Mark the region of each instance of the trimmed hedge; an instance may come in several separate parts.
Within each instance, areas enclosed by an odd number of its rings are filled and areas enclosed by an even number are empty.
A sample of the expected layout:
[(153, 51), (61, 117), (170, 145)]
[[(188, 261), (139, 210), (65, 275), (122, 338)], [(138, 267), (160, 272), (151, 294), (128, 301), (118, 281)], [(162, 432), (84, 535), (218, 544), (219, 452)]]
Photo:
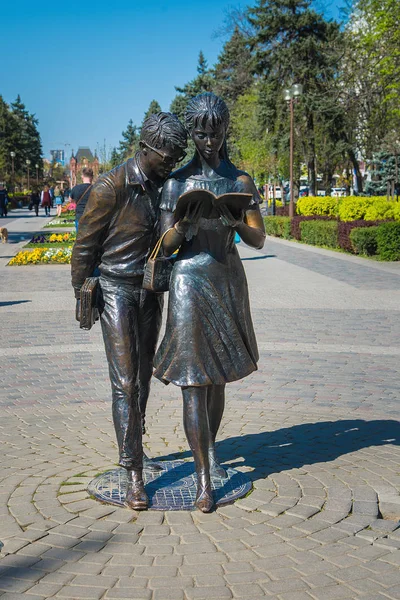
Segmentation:
[(332, 218), (328, 216), (296, 216), (292, 218), (291, 229), (291, 236), (300, 241), (301, 239), (301, 232), (300, 227), (301, 223), (305, 221), (328, 220), (332, 220)]
[(319, 246), (325, 246), (333, 248), (338, 248), (338, 226), (337, 221), (331, 220), (310, 220), (308, 221), (304, 221), (300, 223), (301, 237), (301, 241), (308, 244)]
[(266, 234), (277, 237), (282, 237), (285, 239), (291, 239), (291, 218), (287, 217), (269, 216), (264, 218)]
[(384, 221), (379, 220), (375, 221), (356, 220), (351, 222), (338, 222), (338, 239), (340, 248), (348, 252), (353, 252), (353, 245), (351, 239), (351, 232), (354, 228), (358, 228), (373, 227), (381, 225)]
[(386, 220), (391, 219), (400, 220), (400, 202), (392, 201), (387, 201), (384, 197), (380, 196), (366, 197), (352, 196), (336, 198), (337, 197), (303, 197), (299, 198), (296, 204), (298, 214), (306, 216), (318, 216), (325, 215), (333, 218), (338, 216), (341, 221), (348, 222), (359, 220), (365, 220), (369, 221), (378, 220)]
[(350, 238), (352, 246), (353, 251), (357, 254), (371, 256), (376, 255), (377, 251), (377, 233), (380, 226), (372, 226), (370, 227), (365, 227), (353, 228), (350, 232)]
[(389, 261), (396, 261), (400, 260), (400, 222), (389, 222), (383, 224), (378, 227), (377, 236), (377, 252), (381, 259)]

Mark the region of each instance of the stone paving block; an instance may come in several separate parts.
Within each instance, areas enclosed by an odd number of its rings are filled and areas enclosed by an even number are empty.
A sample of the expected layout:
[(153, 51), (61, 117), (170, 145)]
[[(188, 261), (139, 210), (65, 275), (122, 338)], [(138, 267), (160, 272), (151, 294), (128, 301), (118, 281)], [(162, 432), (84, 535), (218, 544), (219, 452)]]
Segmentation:
[(62, 584), (48, 583), (41, 582), (31, 588), (27, 591), (34, 596), (40, 596), (44, 598), (49, 598), (53, 596), (63, 587)]
[(213, 544), (206, 542), (200, 542), (199, 544), (195, 543), (187, 544), (180, 544), (175, 547), (175, 553), (179, 555), (186, 555), (204, 553), (210, 554), (211, 553), (216, 553), (216, 548)]
[[(141, 547), (145, 552), (146, 555), (152, 556), (154, 557), (173, 554), (174, 550), (174, 546), (164, 545), (151, 545), (153, 546)], [(186, 554), (185, 552), (181, 552), (181, 554)]]
[(219, 599), (232, 598), (232, 594), (229, 588), (225, 586), (209, 586), (206, 588), (188, 588), (184, 590), (185, 595), (188, 600), (207, 600), (212, 598)]
[(134, 572), (134, 576), (152, 578), (160, 577), (161, 578), (172, 578), (176, 576), (178, 571), (176, 566), (155, 566), (139, 566), (135, 567)]
[(153, 564), (159, 566), (174, 566), (179, 567), (183, 564), (184, 558), (183, 556), (173, 555), (166, 555), (162, 556), (158, 556), (154, 557), (154, 561)]
[(149, 579), (148, 585), (150, 589), (162, 589), (166, 588), (179, 589), (186, 590), (193, 585), (193, 581), (192, 577), (187, 577), (178, 575), (178, 576), (159, 578), (161, 577), (153, 577)]
[(67, 598), (73, 600), (100, 600), (104, 595), (108, 588), (92, 587), (86, 587), (67, 585), (60, 590), (55, 597), (60, 598)]
[(333, 527), (328, 529), (327, 529), (311, 534), (310, 538), (322, 543), (334, 543), (341, 539), (348, 537), (346, 533)]
[(126, 565), (134, 567), (134, 566), (143, 565), (148, 566), (153, 564), (153, 557), (142, 554), (120, 554), (116, 556), (107, 555), (108, 563), (107, 561), (107, 566), (117, 566), (119, 565), (126, 566)]
[(263, 597), (263, 588), (256, 584), (252, 584), (242, 585), (237, 584), (231, 586), (232, 593), (234, 598), (244, 598), (247, 600), (250, 598), (259, 597)]
[(223, 569), (225, 573), (245, 573), (249, 572), (254, 571), (254, 567), (248, 562), (234, 562), (230, 563), (228, 562), (224, 564), (223, 565)]
[(313, 575), (309, 575), (303, 578), (306, 584), (311, 588), (319, 588), (333, 585), (335, 583), (333, 579), (328, 575), (322, 573), (318, 573)]
[(231, 586), (232, 585), (240, 584), (251, 583), (262, 581), (270, 581), (270, 577), (266, 573), (259, 571), (239, 572), (237, 573), (233, 572), (225, 575), (226, 582)]
[(22, 593), (32, 587), (32, 582), (30, 581), (19, 579), (15, 579), (5, 576), (0, 579), (0, 591), (5, 592), (11, 592)]
[(294, 592), (290, 592), (284, 593), (279, 595), (280, 600), (309, 600), (313, 597), (307, 592), (300, 591), (296, 591)]
[(61, 573), (67, 573), (76, 575), (79, 574), (92, 575), (96, 575), (103, 571), (103, 564), (90, 563), (78, 561), (79, 562), (68, 563), (61, 567), (58, 572)]
[(309, 589), (307, 585), (303, 580), (299, 579), (290, 579), (286, 580), (283, 580), (266, 582), (261, 584), (263, 589), (269, 594), (277, 594), (279, 595), (288, 592), (307, 590)]
[(45, 575), (40, 579), (40, 583), (46, 583), (64, 585), (70, 582), (73, 578), (75, 574), (69, 573), (64, 573), (59, 571), (57, 572), (49, 573)]
[(71, 581), (71, 585), (95, 587), (108, 588), (108, 589), (114, 586), (118, 579), (118, 577), (112, 576), (99, 575), (79, 574)]
[(367, 578), (370, 574), (368, 571), (361, 566), (352, 566), (348, 568), (342, 568), (337, 570), (330, 575), (333, 579), (339, 582), (350, 582), (355, 581), (359, 579), (363, 579)]
[(375, 558), (382, 557), (388, 553), (389, 549), (382, 548), (378, 547), (374, 544), (375, 545), (365, 546), (355, 550), (351, 550), (347, 553), (351, 556), (355, 558), (368, 561)]
[(345, 598), (354, 598), (354, 592), (350, 589), (342, 585), (334, 585), (321, 588), (317, 588), (310, 590), (310, 594), (317, 600), (341, 600)]
[(112, 590), (108, 590), (104, 597), (105, 599), (110, 600), (150, 600), (152, 597), (152, 591), (147, 589), (135, 588), (113, 588)]
[(359, 579), (354, 581), (347, 581), (347, 585), (357, 592), (362, 594), (366, 593), (381, 592), (385, 593), (385, 588), (381, 585), (370, 579)]
[[(194, 565), (193, 564), (199, 565), (202, 564), (207, 564), (211, 563), (209, 554), (194, 554), (190, 555), (184, 555), (184, 564)], [(212, 562), (215, 564), (224, 564), (228, 562), (228, 558), (225, 554), (221, 553), (215, 553), (212, 557)], [(238, 562), (242, 562), (239, 559)]]
[[(192, 565), (181, 565), (179, 569), (181, 575), (186, 576), (198, 578), (203, 578), (209, 581), (214, 581), (214, 578), (223, 575), (224, 571), (221, 565), (210, 562), (211, 563), (206, 564)], [(225, 581), (223, 581), (223, 585), (225, 585)], [(209, 583), (206, 585), (214, 585)]]
[(137, 518), (136, 524), (141, 526), (148, 525), (162, 525), (164, 518), (164, 513), (156, 511), (140, 511)]
[(184, 600), (184, 594), (183, 590), (177, 590), (169, 588), (170, 589), (161, 589), (163, 590), (158, 589), (153, 591), (153, 597), (152, 595), (153, 600)]

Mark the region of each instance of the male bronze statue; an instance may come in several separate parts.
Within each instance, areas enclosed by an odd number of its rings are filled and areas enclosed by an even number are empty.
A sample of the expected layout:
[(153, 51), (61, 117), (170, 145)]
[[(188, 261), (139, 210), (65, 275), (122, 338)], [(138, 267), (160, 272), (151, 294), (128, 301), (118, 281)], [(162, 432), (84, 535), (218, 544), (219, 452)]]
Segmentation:
[(119, 451), (119, 464), (129, 472), (126, 504), (133, 509), (145, 510), (149, 503), (142, 479), (143, 459), (142, 432), (149, 393), (153, 359), (161, 323), (163, 295), (143, 290), (141, 286), (146, 259), (159, 234), (158, 222), (160, 214), (159, 205), (162, 185), (176, 164), (184, 157), (187, 144), (187, 133), (176, 116), (168, 113), (160, 113), (147, 118), (141, 130), (140, 150), (134, 157), (99, 178), (92, 187), (85, 211), (80, 220), (78, 234), (72, 256), (72, 282), (77, 300), (77, 320), (80, 314), (79, 298), (81, 286), (97, 265), (100, 271), (98, 304), (112, 390), (112, 411)]

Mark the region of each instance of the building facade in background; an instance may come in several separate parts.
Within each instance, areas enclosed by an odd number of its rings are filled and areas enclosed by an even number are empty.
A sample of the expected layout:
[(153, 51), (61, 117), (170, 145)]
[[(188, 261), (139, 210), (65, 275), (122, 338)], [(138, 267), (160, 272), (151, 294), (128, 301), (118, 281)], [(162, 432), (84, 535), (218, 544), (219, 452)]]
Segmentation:
[(96, 153), (93, 155), (89, 147), (79, 147), (79, 148), (75, 155), (72, 153), (69, 163), (70, 177), (70, 188), (81, 182), (81, 171), (85, 168), (92, 168), (95, 180), (98, 176), (99, 172), (99, 161)]

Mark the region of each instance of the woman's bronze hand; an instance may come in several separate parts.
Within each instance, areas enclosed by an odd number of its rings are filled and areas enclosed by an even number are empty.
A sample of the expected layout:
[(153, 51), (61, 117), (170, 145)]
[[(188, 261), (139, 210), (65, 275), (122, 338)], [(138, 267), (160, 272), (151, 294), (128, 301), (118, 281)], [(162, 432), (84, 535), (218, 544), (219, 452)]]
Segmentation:
[(225, 226), (229, 226), (233, 228), (237, 227), (243, 223), (244, 215), (244, 211), (242, 210), (238, 219), (234, 217), (232, 213), (226, 205), (222, 205), (217, 208), (220, 214), (221, 221)]
[(198, 222), (202, 215), (203, 209), (201, 202), (192, 203), (192, 202), (188, 204), (184, 217), (177, 222), (174, 227), (175, 227), (176, 232), (184, 236), (191, 227), (198, 224)]

